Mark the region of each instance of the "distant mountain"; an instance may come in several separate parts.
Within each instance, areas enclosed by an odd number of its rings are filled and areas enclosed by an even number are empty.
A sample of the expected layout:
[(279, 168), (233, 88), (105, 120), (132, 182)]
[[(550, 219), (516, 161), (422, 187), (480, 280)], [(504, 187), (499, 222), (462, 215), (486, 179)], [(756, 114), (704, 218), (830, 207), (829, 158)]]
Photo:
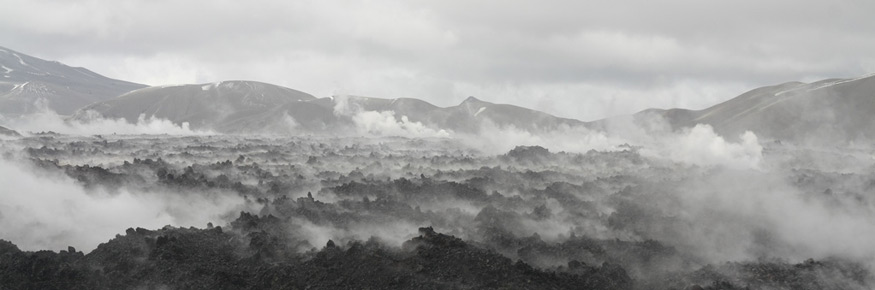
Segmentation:
[(0, 126), (0, 135), (11, 136), (19, 136), (21, 135), (17, 132), (13, 130)]
[[(32, 112), (45, 105), (61, 114), (74, 114), (73, 118), (86, 119), (96, 115), (136, 122), (140, 116), (166, 119), (178, 124), (186, 122), (194, 129), (209, 129), (225, 133), (343, 132), (355, 128), (355, 114), (368, 111), (391, 112), (398, 121), (404, 118), (411, 122), (418, 122), (433, 129), (443, 129), (457, 132), (476, 133), (484, 127), (515, 128), (532, 132), (549, 131), (557, 128), (582, 126), (597, 129), (608, 129), (612, 118), (587, 123), (576, 120), (556, 117), (542, 112), (511, 105), (490, 103), (470, 97), (457, 106), (439, 107), (421, 100), (409, 98), (388, 99), (354, 96), (333, 98), (320, 98), (288, 88), (252, 81), (229, 81), (207, 84), (147, 87), (139, 84), (107, 78), (83, 68), (73, 68), (57, 62), (38, 59), (0, 46), (0, 115), (11, 116)], [(710, 124), (717, 133), (729, 139), (735, 139), (746, 130), (754, 131), (760, 139), (823, 143), (861, 141), (875, 141), (875, 80), (874, 76), (853, 79), (832, 79), (811, 83), (792, 82), (755, 89), (730, 100), (703, 110), (671, 109), (649, 109), (631, 116), (639, 122), (649, 122), (652, 116), (663, 117), (675, 130), (702, 124)]]
[[(221, 83), (189, 85), (152, 87), (136, 90), (116, 98), (89, 105), (75, 114), (74, 118), (92, 118), (94, 113), (107, 118), (122, 118), (135, 123), (140, 116), (167, 119), (178, 124), (186, 122), (194, 129), (209, 129), (225, 133), (252, 133), (302, 131), (316, 133), (349, 131), (354, 128), (354, 115), (366, 111), (392, 112), (397, 122), (406, 117), (408, 121), (421, 123), (429, 128), (451, 130), (457, 132), (477, 132), (486, 121), (497, 127), (513, 127), (528, 131), (548, 130), (564, 126), (583, 125), (580, 121), (555, 117), (545, 113), (510, 105), (488, 103), (471, 97), (457, 106), (442, 108), (421, 100), (408, 98), (388, 99), (355, 96), (318, 99), (308, 94), (291, 89), (252, 81), (226, 81)], [(348, 112), (335, 112), (340, 102), (347, 107)]]
[(144, 85), (108, 78), (83, 68), (72, 67), (53, 61), (48, 61), (37, 58), (5, 48), (0, 47), (0, 115), (11, 116), (34, 112), (44, 105), (62, 115), (68, 115), (80, 108), (92, 103), (112, 98), (132, 90), (147, 87)]
[[(123, 118), (132, 123), (136, 123), (139, 117), (166, 119), (178, 124), (188, 122), (192, 129), (206, 129), (231, 133), (261, 132), (266, 128), (274, 125), (271, 116), (279, 114), (278, 110), (288, 103), (299, 103), (316, 100), (312, 95), (284, 87), (253, 81), (224, 81), (224, 82), (190, 85), (161, 86), (151, 87), (135, 90), (115, 98), (89, 105), (76, 112), (73, 117), (79, 119), (91, 118), (94, 113), (107, 118)], [(312, 105), (307, 108), (314, 109)], [(306, 110), (300, 114), (306, 114)]]
[(496, 127), (505, 128), (513, 127), (517, 129), (534, 132), (553, 130), (565, 126), (582, 126), (584, 122), (572, 119), (562, 118), (538, 111), (512, 105), (498, 104), (482, 101), (474, 97), (470, 97), (463, 101), (460, 105), (442, 108), (421, 100), (408, 98), (388, 99), (357, 97), (350, 97), (350, 102), (368, 111), (393, 111), (397, 117), (406, 116), (410, 121), (419, 122), (433, 128), (446, 129), (458, 132), (477, 133), (487, 121)]
[(663, 116), (674, 128), (692, 127), (699, 123), (711, 125), (718, 134), (730, 139), (734, 139), (748, 129), (753, 132), (761, 139), (782, 140), (800, 142), (826, 143), (875, 140), (875, 77), (868, 76), (854, 79), (829, 79), (808, 84), (797, 82), (792, 82), (755, 89), (720, 104), (701, 110), (672, 109), (668, 110), (652, 109), (635, 114), (638, 119), (651, 115)]

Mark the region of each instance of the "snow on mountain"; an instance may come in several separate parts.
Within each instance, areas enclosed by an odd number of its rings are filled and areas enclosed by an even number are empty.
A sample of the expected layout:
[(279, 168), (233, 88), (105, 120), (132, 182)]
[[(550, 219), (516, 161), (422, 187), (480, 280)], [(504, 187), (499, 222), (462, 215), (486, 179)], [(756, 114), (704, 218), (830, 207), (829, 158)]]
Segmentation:
[(850, 79), (830, 79), (808, 84), (793, 82), (759, 88), (750, 91), (727, 101), (702, 110), (671, 109), (667, 110), (653, 109), (636, 114), (637, 119), (644, 119), (655, 114), (664, 118), (675, 129), (692, 127), (698, 124), (707, 124), (712, 126), (717, 133), (729, 139), (736, 139), (746, 131), (751, 131), (762, 139), (800, 142), (804, 143), (811, 142), (820, 144), (875, 140), (875, 118), (871, 117), (875, 111), (875, 77), (869, 76)]
[(0, 115), (13, 116), (35, 112), (46, 107), (63, 115), (68, 115), (80, 108), (92, 103), (112, 98), (129, 91), (144, 87), (145, 85), (107, 78), (84, 68), (71, 67), (54, 61), (47, 61), (5, 48), (0, 47), (0, 109)]
[[(0, 46), (0, 116), (13, 116), (36, 111), (46, 107), (62, 114), (75, 113), (74, 119), (86, 119), (98, 116), (121, 118), (133, 123), (141, 117), (165, 119), (177, 124), (188, 123), (192, 129), (206, 129), (228, 133), (333, 133), (355, 130), (358, 122), (370, 120), (401, 128), (427, 128), (433, 132), (477, 133), (485, 126), (537, 132), (580, 126), (595, 129), (609, 130), (611, 119), (585, 123), (577, 120), (556, 117), (543, 112), (505, 104), (495, 104), (470, 97), (457, 106), (439, 107), (419, 99), (409, 98), (386, 99), (357, 96), (336, 96), (320, 98), (288, 88), (252, 81), (231, 81), (191, 85), (171, 85), (151, 87), (107, 78), (83, 68), (73, 68), (57, 62), (38, 59)], [(698, 124), (708, 124), (724, 138), (737, 140), (746, 131), (751, 131), (764, 140), (781, 140), (824, 143), (875, 140), (875, 85), (875, 75), (849, 79), (829, 79), (812, 83), (791, 82), (755, 89), (730, 100), (702, 110), (672, 109), (649, 109), (634, 115), (639, 125), (653, 121), (651, 116), (658, 116), (674, 129), (691, 128)], [(374, 129), (372, 124), (363, 127)]]

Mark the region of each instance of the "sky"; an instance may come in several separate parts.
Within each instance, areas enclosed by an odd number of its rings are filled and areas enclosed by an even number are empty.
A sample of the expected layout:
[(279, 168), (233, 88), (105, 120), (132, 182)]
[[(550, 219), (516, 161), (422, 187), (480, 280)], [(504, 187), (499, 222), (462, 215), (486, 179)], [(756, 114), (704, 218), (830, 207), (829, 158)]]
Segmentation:
[(649, 108), (675, 108), (702, 109), (758, 87), (788, 82), (853, 77), (875, 73), (875, 1), (787, 1), (616, 0), (612, 1), (502, 1), (394, 0), (348, 1), (271, 0), (257, 1), (208, 0), (171, 1), (167, 0), (0, 0), (0, 46), (41, 58), (87, 68), (110, 77), (152, 85), (215, 82), (225, 80), (255, 80), (289, 87), (321, 97), (346, 94), (385, 98), (414, 97), (442, 106), (454, 106), (469, 96), (496, 103), (508, 103), (587, 121), (611, 116), (629, 114)]

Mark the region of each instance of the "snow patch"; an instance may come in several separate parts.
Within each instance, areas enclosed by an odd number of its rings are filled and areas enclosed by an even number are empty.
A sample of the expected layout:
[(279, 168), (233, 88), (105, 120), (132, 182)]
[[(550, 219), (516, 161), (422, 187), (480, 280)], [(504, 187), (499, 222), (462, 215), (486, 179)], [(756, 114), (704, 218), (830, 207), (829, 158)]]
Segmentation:
[(775, 93), (774, 96), (780, 96), (787, 93), (794, 91), (796, 91), (803, 88), (803, 86), (795, 86), (792, 88), (780, 91)]
[(212, 86), (212, 84), (209, 84), (201, 86), (201, 90), (204, 91), (208, 91)]
[(18, 60), (20, 64), (26, 66), (30, 66), (25, 62), (24, 62), (22, 58), (17, 54), (13, 53), (13, 54), (17, 59), (18, 57)]
[(475, 117), (481, 113), (486, 110), (486, 107), (482, 107), (478, 109), (478, 111), (472, 116), (476, 116)]
[(11, 71), (15, 71), (14, 70), (5, 66), (2, 66), (2, 68), (6, 71), (3, 73), (8, 73), (6, 74), (13, 72)]
[(837, 81), (828, 83), (812, 88), (808, 89), (808, 91), (812, 91), (821, 89), (834, 86), (837, 85), (855, 81), (870, 77), (875, 76), (875, 74), (868, 74), (857, 78), (842, 80)]
[(184, 84), (168, 84), (164, 85), (154, 86), (156, 88), (164, 88), (177, 87), (184, 86)]
[(26, 87), (25, 86), (29, 84), (29, 82), (25, 82), (25, 83), (18, 85), (20, 84), (16, 84), (13, 88), (13, 90), (22, 90)]

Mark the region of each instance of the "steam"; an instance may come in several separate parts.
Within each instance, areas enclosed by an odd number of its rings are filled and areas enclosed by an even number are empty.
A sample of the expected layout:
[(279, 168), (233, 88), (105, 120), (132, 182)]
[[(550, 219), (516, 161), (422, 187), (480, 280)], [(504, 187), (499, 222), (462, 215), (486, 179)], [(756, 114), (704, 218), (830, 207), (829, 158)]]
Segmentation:
[(626, 149), (620, 145), (631, 144), (642, 147), (642, 154), (649, 157), (702, 166), (720, 166), (737, 169), (758, 169), (762, 158), (762, 148), (756, 135), (751, 132), (742, 134), (738, 143), (729, 142), (715, 132), (711, 126), (703, 124), (677, 132), (673, 132), (667, 122), (659, 116), (645, 116), (645, 120), (634, 121), (626, 119), (612, 120), (608, 132), (594, 130), (579, 126), (560, 126), (556, 129), (535, 132), (510, 126), (500, 126), (486, 117), (482, 121), (476, 134), (455, 132), (445, 129), (429, 127), (419, 122), (410, 122), (407, 116), (398, 117), (394, 111), (372, 111), (364, 110), (361, 105), (345, 96), (336, 96), (334, 111), (336, 115), (349, 117), (354, 123), (359, 134), (370, 136), (400, 136), (412, 138), (431, 137), (446, 137), (458, 139), (471, 148), (475, 148), (486, 154), (498, 155), (507, 152), (517, 146), (541, 146), (556, 152), (584, 153), (590, 150), (615, 151)]
[(436, 130), (429, 128), (418, 122), (410, 122), (407, 116), (401, 116), (400, 120), (396, 120), (395, 112), (389, 111), (384, 111), (380, 112), (370, 111), (365, 111), (354, 114), (352, 118), (360, 132), (371, 134), (377, 136), (398, 136), (421, 137), (449, 137), (450, 135), (446, 130)]
[[(676, 248), (683, 257), (702, 264), (775, 258), (796, 261), (839, 257), (875, 266), (875, 252), (869, 244), (875, 235), (871, 172), (875, 162), (870, 148), (858, 147), (856, 152), (765, 143), (750, 131), (730, 140), (703, 124), (675, 131), (659, 116), (610, 120), (602, 131), (582, 127), (560, 126), (551, 131), (533, 132), (511, 126), (502, 126), (485, 118), (476, 134), (433, 128), (390, 111), (367, 111), (359, 101), (337, 96), (334, 113), (355, 125), (354, 138), (284, 137), (257, 138), (228, 136), (213, 138), (168, 137), (148, 149), (126, 148), (93, 156), (68, 156), (67, 162), (75, 164), (119, 163), (131, 151), (146, 157), (162, 154), (172, 147), (176, 173), (194, 159), (193, 174), (215, 178), (221, 174), (257, 189), (264, 201), (282, 195), (301, 196), (311, 189), (322, 202), (343, 206), (327, 206), (318, 210), (348, 211), (349, 220), (333, 221), (302, 215), (287, 220), (301, 238), (317, 248), (330, 239), (340, 244), (375, 237), (395, 247), (417, 234), (411, 229), (431, 225), (471, 241), (484, 237), (470, 227), (488, 219), (516, 238), (534, 236), (547, 243), (564, 243), (572, 233), (593, 238), (639, 242), (651, 239)], [(11, 240), (26, 249), (62, 249), (69, 245), (89, 250), (129, 227), (196, 226), (229, 220), (236, 211), (251, 211), (250, 204), (236, 193), (195, 184), (186, 192), (155, 186), (146, 191), (124, 187), (111, 193), (98, 189), (86, 189), (66, 175), (52, 174), (10, 159), (0, 165), (0, 238)], [(109, 132), (203, 134), (162, 120), (140, 118), (137, 124), (99, 118), (82, 121), (63, 120), (56, 115), (43, 112), (9, 126), (22, 131), (33, 127), (76, 135), (105, 134)], [(439, 194), (421, 199), (413, 194), (399, 199), (422, 216), (411, 218), (400, 213), (386, 214), (377, 209), (354, 210), (363, 196), (393, 201), (393, 191), (403, 184), (434, 190)], [(10, 140), (0, 148), (32, 147), (38, 156), (55, 159), (52, 146), (36, 147), (35, 142), (56, 142), (48, 145), (76, 144), (78, 152), (90, 152), (84, 137), (74, 140)], [(511, 158), (508, 152), (520, 145), (541, 146), (551, 150), (541, 163)], [(439, 195), (457, 187), (427, 187), (434, 182), (455, 181), (470, 196)], [(801, 169), (811, 170), (814, 177), (834, 180), (814, 180), (815, 186), (799, 182)], [(286, 114), (279, 126), (293, 135), (300, 125)], [(244, 156), (226, 169), (214, 164)], [(543, 265), (565, 265), (567, 261), (543, 259)], [(350, 185), (350, 192), (331, 192), (338, 185)], [(689, 271), (687, 263), (663, 267)], [(395, 184), (401, 176), (411, 182)], [(144, 142), (124, 142), (134, 147)], [(68, 147), (57, 152), (73, 152)], [(381, 218), (361, 218), (371, 214)]]
[(335, 104), (334, 111), (335, 115), (341, 116), (350, 117), (354, 123), (359, 134), (371, 136), (393, 136), (416, 137), (448, 137), (452, 134), (448, 130), (430, 128), (419, 122), (411, 122), (406, 115), (397, 118), (394, 111), (369, 111), (362, 109), (359, 105), (352, 101), (346, 96), (335, 96)]
[(681, 133), (654, 139), (656, 146), (646, 148), (645, 154), (652, 156), (666, 156), (675, 161), (702, 166), (718, 165), (736, 169), (758, 169), (762, 158), (762, 147), (756, 135), (749, 131), (740, 136), (741, 141), (737, 143), (728, 142), (722, 137), (715, 133), (710, 125), (697, 124), (694, 128), (685, 130)]
[(678, 232), (683, 233), (683, 237), (663, 237), (677, 243), (696, 248), (698, 254), (712, 261), (749, 260), (765, 257), (779, 257), (800, 260), (812, 258), (840, 257), (868, 262), (875, 267), (875, 250), (871, 246), (871, 241), (875, 234), (875, 226), (870, 222), (875, 216), (875, 210), (865, 202), (844, 202), (839, 206), (834, 206), (835, 197), (821, 198), (810, 196), (791, 186), (778, 174), (750, 170), (740, 171), (727, 170), (708, 175), (685, 184), (677, 191), (688, 227)]
[(13, 160), (1, 160), (0, 165), (0, 184), (4, 188), (0, 193), (0, 239), (10, 240), (26, 250), (61, 249), (71, 246), (87, 252), (130, 227), (160, 228), (166, 225), (204, 227), (209, 222), (225, 221), (231, 214), (247, 207), (244, 200), (233, 193), (221, 192), (193, 192), (185, 193), (145, 192), (134, 192), (123, 188), (117, 194), (100, 191), (87, 191), (67, 176), (41, 171)]
[[(648, 157), (701, 166), (718, 166), (736, 169), (759, 169), (763, 148), (756, 135), (749, 131), (741, 135), (738, 143), (730, 142), (714, 132), (712, 126), (701, 124), (676, 132), (666, 129), (644, 128), (630, 124), (624, 125), (620, 131), (617, 126), (606, 132), (591, 130), (586, 128), (565, 126), (553, 130), (535, 133), (510, 126), (500, 127), (486, 119), (477, 134), (458, 134), (454, 135), (473, 148), (477, 148), (488, 154), (503, 154), (517, 146), (540, 146), (556, 152), (584, 153), (590, 150), (609, 151), (618, 151), (627, 149), (629, 144), (640, 147), (641, 154)], [(657, 120), (656, 123), (665, 121)]]
[(119, 134), (131, 135), (140, 134), (196, 135), (214, 135), (216, 132), (209, 131), (191, 130), (188, 123), (178, 125), (168, 120), (157, 118), (153, 116), (146, 118), (144, 114), (140, 115), (136, 123), (132, 124), (121, 118), (117, 119), (104, 118), (92, 111), (85, 112), (80, 118), (73, 119), (64, 117), (48, 109), (44, 108), (38, 112), (11, 118), (0, 117), (0, 122), (20, 132), (52, 132), (71, 135), (91, 135), (100, 134), (104, 135)]

